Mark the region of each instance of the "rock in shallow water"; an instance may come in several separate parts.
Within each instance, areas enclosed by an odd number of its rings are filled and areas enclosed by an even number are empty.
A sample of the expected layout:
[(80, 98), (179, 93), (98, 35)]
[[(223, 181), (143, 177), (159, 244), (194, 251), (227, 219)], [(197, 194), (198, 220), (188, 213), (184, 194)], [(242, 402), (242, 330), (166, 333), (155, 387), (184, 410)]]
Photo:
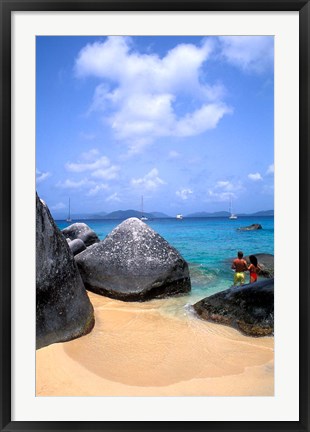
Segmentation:
[(56, 226), (47, 206), (36, 196), (36, 203), (36, 344), (38, 348), (57, 342), (61, 342), (73, 339), (88, 333), (94, 327), (94, 319), (93, 308), (90, 302), (67, 241)]
[(262, 229), (262, 226), (259, 224), (252, 224), (252, 225), (244, 227), (241, 227), (236, 230), (243, 231), (250, 231)]
[(63, 235), (71, 240), (79, 239), (83, 241), (86, 246), (87, 247), (91, 245), (100, 241), (100, 240), (97, 235), (87, 224), (83, 223), (74, 223), (61, 231)]
[(93, 245), (75, 257), (82, 278), (87, 289), (99, 294), (126, 301), (142, 301), (154, 298), (160, 298), (189, 292), (191, 288), (188, 265), (175, 248), (171, 247), (168, 242), (146, 224), (136, 218), (130, 218), (120, 224), (101, 242)]
[(84, 243), (81, 239), (76, 239), (71, 241), (70, 239), (69, 243), (68, 241), (69, 247), (74, 256), (80, 253), (86, 249), (86, 245)]
[(270, 279), (238, 287), (233, 287), (229, 289), (215, 294), (200, 301), (193, 306), (198, 315), (204, 319), (237, 328), (247, 335), (252, 336), (261, 336), (272, 335), (274, 330), (274, 279)]

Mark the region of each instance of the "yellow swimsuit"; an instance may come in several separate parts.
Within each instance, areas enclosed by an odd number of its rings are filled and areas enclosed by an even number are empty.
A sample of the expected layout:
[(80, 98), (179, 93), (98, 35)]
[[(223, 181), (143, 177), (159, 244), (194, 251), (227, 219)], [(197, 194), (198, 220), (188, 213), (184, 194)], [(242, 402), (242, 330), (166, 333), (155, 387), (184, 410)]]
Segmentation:
[(235, 285), (239, 284), (237, 283), (244, 284), (245, 280), (245, 276), (244, 272), (235, 272), (234, 277), (234, 285)]

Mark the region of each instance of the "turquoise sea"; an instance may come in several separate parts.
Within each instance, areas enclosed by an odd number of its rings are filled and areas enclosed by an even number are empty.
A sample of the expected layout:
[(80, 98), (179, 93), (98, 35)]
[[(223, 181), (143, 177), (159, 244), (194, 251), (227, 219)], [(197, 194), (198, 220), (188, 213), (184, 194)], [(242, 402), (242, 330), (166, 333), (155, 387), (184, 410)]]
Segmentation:
[[(173, 218), (148, 220), (146, 223), (163, 237), (180, 252), (189, 265), (192, 287), (192, 291), (185, 303), (191, 303), (214, 293), (228, 288), (232, 285), (233, 275), (231, 268), (231, 260), (235, 257), (238, 250), (242, 250), (245, 255), (263, 253), (274, 254), (274, 217), (254, 217), (240, 217), (236, 220), (230, 220), (226, 218), (186, 218), (179, 220)], [(79, 220), (84, 222), (94, 230), (102, 241), (121, 221), (117, 220)], [(247, 226), (254, 223), (261, 224), (263, 229), (254, 231), (238, 231), (237, 228)], [(70, 225), (65, 221), (56, 221), (57, 226), (62, 229)], [(74, 220), (70, 223), (79, 222)]]

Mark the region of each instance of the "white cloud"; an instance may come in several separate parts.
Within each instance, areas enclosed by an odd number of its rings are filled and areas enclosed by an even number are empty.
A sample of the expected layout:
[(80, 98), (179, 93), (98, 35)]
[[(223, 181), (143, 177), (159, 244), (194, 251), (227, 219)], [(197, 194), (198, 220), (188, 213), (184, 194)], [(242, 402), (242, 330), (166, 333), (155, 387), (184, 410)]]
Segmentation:
[(47, 179), (47, 178), (51, 176), (51, 173), (49, 172), (42, 172), (37, 169), (36, 172), (36, 183), (38, 184), (42, 182)]
[(260, 173), (256, 172), (258, 173), (252, 173), (248, 174), (248, 178), (253, 181), (259, 181), (263, 180), (263, 179)]
[(76, 181), (69, 179), (67, 179), (63, 182), (59, 182), (55, 185), (58, 187), (65, 189), (77, 189), (86, 186), (91, 186), (95, 184), (95, 183), (90, 181), (86, 179), (78, 180), (80, 181)]
[(180, 136), (182, 137), (199, 135), (209, 129), (212, 129), (216, 127), (219, 121), (224, 115), (232, 112), (232, 110), (222, 103), (218, 103), (216, 104), (207, 104), (203, 106), (199, 109), (183, 117), (183, 118), (176, 122), (175, 127), (173, 131), (173, 135)]
[(215, 189), (221, 189), (228, 192), (231, 191), (235, 190), (240, 188), (240, 184), (236, 184), (236, 185), (229, 181), (217, 181), (216, 186), (215, 184)]
[(273, 68), (274, 50), (274, 41), (272, 36), (223, 36), (219, 38), (221, 46), (221, 54), (226, 60), (229, 63), (240, 68), (244, 71), (249, 72), (262, 73)]
[(268, 175), (274, 174), (274, 164), (272, 164), (270, 165), (269, 166), (267, 170), (266, 173)]
[(104, 42), (96, 42), (92, 44), (87, 44), (80, 52), (76, 60), (75, 69), (77, 76), (81, 77), (86, 76), (93, 75), (101, 78), (107, 76), (118, 78), (121, 76), (123, 67), (129, 50), (130, 39), (125, 37), (113, 37), (108, 39)]
[(81, 159), (89, 161), (87, 162), (75, 162), (77, 163), (68, 162), (65, 166), (67, 170), (72, 172), (79, 173), (87, 171), (90, 171), (90, 174), (92, 177), (106, 180), (111, 180), (117, 178), (120, 170), (120, 167), (116, 165), (112, 165), (109, 159), (105, 156), (100, 156), (98, 149), (93, 149), (88, 152), (81, 155)]
[(232, 199), (236, 199), (237, 197), (236, 192), (240, 192), (244, 189), (242, 183), (238, 181), (234, 183), (230, 181), (224, 180), (219, 180), (221, 181), (217, 181), (214, 187), (209, 189), (208, 192), (209, 197), (214, 201), (225, 202), (229, 202), (231, 198)]
[(66, 205), (64, 203), (60, 202), (56, 204), (52, 206), (51, 205), (51, 210), (60, 210), (66, 208)]
[(172, 128), (175, 122), (174, 111), (173, 113), (172, 104), (174, 97), (170, 94), (151, 94), (146, 92), (127, 95), (118, 109), (110, 119), (110, 123), (116, 137), (121, 140), (142, 137), (146, 135), (153, 138), (161, 136), (166, 136), (174, 134)]
[(97, 169), (105, 168), (109, 167), (110, 163), (110, 161), (107, 157), (103, 156), (100, 157), (100, 158), (92, 162), (84, 163), (86, 162), (80, 162), (74, 163), (68, 162), (65, 166), (68, 171), (73, 172), (81, 172), (99, 170)]
[(236, 195), (234, 193), (230, 192), (220, 192), (209, 189), (208, 192), (209, 197), (212, 198), (213, 201), (224, 202), (229, 202), (231, 198), (232, 199), (236, 199)]
[[(75, 63), (75, 72), (78, 77), (95, 76), (103, 80), (95, 90), (90, 111), (98, 110), (104, 112), (108, 123), (113, 131), (116, 138), (126, 143), (130, 148), (130, 153), (140, 152), (157, 138), (171, 136), (194, 136), (216, 127), (221, 118), (232, 110), (221, 100), (225, 91), (222, 86), (217, 84), (213, 86), (201, 80), (201, 71), (204, 64), (209, 58), (213, 49), (213, 43), (210, 38), (205, 38), (199, 47), (192, 44), (180, 44), (171, 50), (162, 58), (155, 54), (141, 54), (134, 50), (131, 38), (117, 36), (108, 38), (104, 41), (86, 45), (80, 52)], [(184, 97), (196, 101), (196, 105), (180, 115), (176, 110), (177, 102)]]
[(96, 178), (99, 178), (107, 180), (111, 180), (117, 178), (119, 173), (120, 167), (113, 165), (105, 169), (101, 169), (94, 171), (91, 175)]
[(104, 191), (108, 189), (108, 185), (104, 184), (99, 184), (90, 189), (88, 193), (86, 194), (89, 196), (93, 196), (97, 195), (100, 191)]
[(131, 182), (132, 186), (142, 188), (146, 190), (156, 190), (157, 188), (165, 183), (159, 176), (159, 171), (155, 168), (153, 168), (150, 172), (145, 175), (144, 177), (136, 179), (132, 179)]
[(65, 166), (68, 171), (78, 174), (86, 172), (87, 177), (80, 179), (68, 179), (58, 182), (55, 186), (65, 189), (70, 189), (89, 188), (87, 196), (95, 196), (101, 191), (106, 190), (109, 188), (108, 184), (102, 182), (102, 180), (112, 180), (118, 178), (120, 169), (120, 167), (116, 165), (112, 165), (109, 158), (101, 155), (98, 149), (92, 149), (82, 154), (81, 153), (79, 162), (68, 162)]
[(176, 195), (179, 197), (183, 200), (187, 200), (190, 196), (191, 194), (192, 196), (193, 192), (192, 190), (188, 188), (186, 188), (176, 191)]
[[(202, 45), (199, 48), (191, 44), (180, 44), (168, 52), (166, 56), (161, 59), (157, 54), (140, 54), (134, 50), (130, 38), (117, 36), (115, 37), (109, 37), (103, 42), (95, 42), (84, 47), (80, 52), (76, 60), (75, 67), (76, 74), (80, 77), (91, 76), (96, 76), (100, 78), (108, 78), (116, 82), (132, 84), (137, 89), (146, 88), (151, 83), (155, 89), (161, 92), (174, 87), (182, 87), (185, 81), (192, 82), (194, 77), (196, 85), (200, 88), (197, 75), (199, 67), (208, 59), (213, 49), (213, 44), (210, 39), (205, 39)], [(117, 93), (112, 93), (110, 97), (117, 97)], [(137, 77), (141, 78), (137, 81)]]
[(118, 194), (116, 193), (115, 193), (111, 195), (106, 198), (106, 200), (107, 202), (112, 201), (117, 202), (121, 202), (121, 200)]

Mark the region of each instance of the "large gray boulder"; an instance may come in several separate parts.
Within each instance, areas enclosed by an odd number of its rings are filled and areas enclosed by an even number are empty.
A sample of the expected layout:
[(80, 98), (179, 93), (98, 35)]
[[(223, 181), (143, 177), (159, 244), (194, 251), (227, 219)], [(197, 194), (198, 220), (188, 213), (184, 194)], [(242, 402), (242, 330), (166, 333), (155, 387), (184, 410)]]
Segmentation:
[(155, 298), (160, 298), (189, 292), (191, 288), (188, 265), (175, 248), (171, 247), (168, 242), (146, 224), (136, 218), (130, 218), (120, 224), (102, 241), (91, 246), (75, 257), (78, 267), (86, 288), (96, 293), (125, 301), (143, 301)]
[(63, 235), (71, 240), (79, 239), (83, 241), (86, 246), (87, 247), (91, 245), (100, 241), (100, 240), (97, 235), (87, 224), (83, 223), (74, 223), (69, 226), (61, 231)]
[(90, 302), (82, 280), (67, 242), (55, 224), (47, 206), (37, 195), (36, 200), (36, 347), (40, 348), (53, 343), (67, 341), (89, 333), (94, 325), (94, 319), (93, 308)]
[(274, 279), (269, 279), (245, 285), (231, 288), (215, 294), (200, 301), (193, 306), (198, 315), (203, 319), (210, 321), (235, 327), (245, 334), (251, 336), (261, 336), (272, 335), (274, 331)]

